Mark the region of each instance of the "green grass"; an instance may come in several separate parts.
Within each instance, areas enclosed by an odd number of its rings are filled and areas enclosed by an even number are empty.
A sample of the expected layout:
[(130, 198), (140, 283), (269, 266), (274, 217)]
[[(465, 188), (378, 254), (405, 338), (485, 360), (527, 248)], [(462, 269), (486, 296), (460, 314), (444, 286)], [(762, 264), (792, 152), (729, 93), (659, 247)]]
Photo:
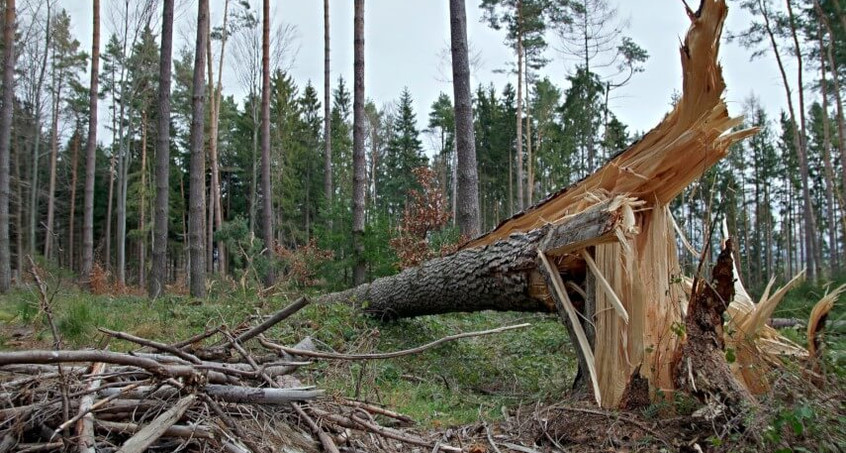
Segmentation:
[[(309, 335), (325, 348), (340, 352), (361, 353), (396, 351), (415, 347), (454, 333), (489, 329), (529, 321), (531, 327), (483, 337), (464, 339), (444, 344), (419, 354), (394, 359), (363, 362), (321, 362), (300, 371), (297, 376), (306, 383), (318, 385), (333, 394), (384, 403), (430, 427), (452, 426), (477, 421), (481, 416), (490, 421), (502, 417), (502, 407), (543, 400), (558, 400), (568, 390), (577, 365), (563, 326), (553, 317), (538, 314), (486, 313), (441, 315), (382, 323), (356, 313), (351, 307), (340, 305), (311, 305), (267, 332), (269, 337), (282, 344), (292, 345)], [(58, 291), (53, 297), (54, 320), (67, 347), (76, 348), (109, 346), (111, 350), (129, 350), (135, 346), (126, 342), (107, 339), (96, 327), (121, 331), (164, 342), (174, 342), (222, 324), (233, 328), (252, 315), (272, 313), (291, 302), (292, 298), (280, 296), (261, 302), (237, 292), (229, 296), (218, 289), (213, 297), (201, 302), (187, 297), (170, 296), (153, 301), (137, 296), (95, 296), (72, 289)], [(35, 339), (43, 342), (38, 347), (50, 347), (52, 337), (45, 317), (38, 306), (37, 294), (34, 290), (21, 289), (0, 298), (0, 324), (35, 328)], [(7, 328), (0, 331), (0, 349), (7, 343)]]

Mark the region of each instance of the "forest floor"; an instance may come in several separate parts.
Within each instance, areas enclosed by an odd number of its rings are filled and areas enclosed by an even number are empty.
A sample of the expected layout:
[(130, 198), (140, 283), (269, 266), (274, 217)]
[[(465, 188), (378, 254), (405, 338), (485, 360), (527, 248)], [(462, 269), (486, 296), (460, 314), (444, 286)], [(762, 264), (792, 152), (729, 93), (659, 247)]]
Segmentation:
[[(564, 329), (555, 317), (536, 314), (495, 313), (453, 314), (382, 323), (358, 314), (349, 306), (310, 305), (268, 332), (268, 337), (281, 344), (293, 344), (310, 335), (322, 349), (346, 353), (386, 352), (412, 348), (458, 332), (476, 331), (521, 323), (531, 323), (530, 327), (482, 337), (464, 339), (396, 359), (359, 362), (325, 360), (297, 373), (301, 382), (325, 389), (330, 394), (379, 404), (413, 418), (418, 434), (475, 452), (620, 451), (846, 451), (846, 330), (827, 332), (827, 348), (823, 363), (824, 385), (812, 386), (797, 364), (788, 362), (772, 379), (774, 391), (738, 420), (706, 420), (693, 414), (701, 407), (697, 401), (683, 395), (667, 396), (665, 402), (649, 404), (627, 411), (600, 411), (586, 395), (574, 395), (570, 390), (576, 368), (576, 359)], [(56, 324), (68, 348), (106, 347), (114, 351), (130, 351), (135, 345), (102, 336), (98, 326), (168, 343), (188, 337), (212, 326), (233, 326), (288, 305), (298, 294), (294, 291), (262, 299), (247, 291), (224, 289), (225, 284), (211, 285), (211, 295), (201, 302), (184, 296), (168, 296), (149, 302), (139, 291), (127, 290), (92, 296), (79, 290), (55, 277), (48, 283)], [(33, 285), (0, 297), (0, 350), (49, 349), (52, 344), (51, 332), (38, 305), (38, 294)], [(823, 290), (808, 284), (793, 291), (776, 316), (804, 318)], [(829, 320), (846, 320), (846, 300), (840, 299)], [(804, 330), (786, 329), (787, 335), (804, 344)], [(396, 451), (389, 443), (383, 451)]]

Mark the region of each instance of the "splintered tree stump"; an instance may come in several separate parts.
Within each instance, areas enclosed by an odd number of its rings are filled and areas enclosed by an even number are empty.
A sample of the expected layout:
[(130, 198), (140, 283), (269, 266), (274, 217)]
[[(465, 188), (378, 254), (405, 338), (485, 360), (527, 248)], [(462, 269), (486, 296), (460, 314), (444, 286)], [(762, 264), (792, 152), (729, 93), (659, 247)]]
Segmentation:
[(732, 252), (732, 241), (728, 239), (713, 268), (711, 282), (701, 279), (695, 280), (684, 326), (685, 334), (674, 369), (677, 388), (685, 391), (696, 397), (703, 403), (716, 403), (724, 407), (728, 413), (736, 414), (755, 403), (750, 391), (733, 375), (726, 357), (725, 344), (723, 332), (723, 316), (735, 294)]

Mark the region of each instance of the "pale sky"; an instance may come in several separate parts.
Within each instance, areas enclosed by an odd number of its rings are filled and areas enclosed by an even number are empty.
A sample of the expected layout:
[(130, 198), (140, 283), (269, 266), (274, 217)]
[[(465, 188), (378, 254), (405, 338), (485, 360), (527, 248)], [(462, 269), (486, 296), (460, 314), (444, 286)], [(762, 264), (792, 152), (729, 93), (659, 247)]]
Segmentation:
[[(442, 90), (452, 96), (452, 86), (444, 80), (443, 72), (451, 73), (439, 56), (449, 43), (448, 0), (367, 0), (365, 11), (365, 85), (366, 97), (380, 105), (397, 99), (406, 85), (414, 98), (420, 129), (425, 128), (430, 106)], [(623, 32), (648, 51), (650, 56), (643, 73), (637, 74), (628, 85), (618, 91), (611, 103), (612, 110), (632, 132), (649, 130), (656, 125), (668, 110), (673, 92), (682, 86), (678, 47), (690, 23), (680, 0), (609, 0), (619, 8), (619, 18), (628, 21), (629, 27)], [(745, 98), (754, 92), (774, 119), (784, 104), (783, 90), (774, 58), (768, 55), (753, 62), (749, 62), (749, 52), (735, 44), (723, 43), (720, 56), (728, 89), (726, 95), (731, 114), (739, 114)], [(291, 70), (295, 81), (301, 89), (310, 79), (322, 98), (323, 74), (323, 2), (319, 0), (272, 0), (272, 13), (274, 20), (297, 26), (299, 52)], [(510, 49), (503, 44), (503, 33), (492, 30), (480, 20), (479, 0), (467, 0), (468, 32), (471, 45), (481, 55), (480, 67), (473, 69), (472, 85), (494, 83), (498, 91), (515, 76), (496, 72), (514, 59)], [(349, 0), (331, 0), (332, 80), (341, 75), (352, 85), (352, 44), (353, 2)], [(75, 35), (82, 43), (82, 47), (90, 52), (92, 18), (90, 0), (59, 0), (59, 6), (69, 10)], [(547, 55), (550, 62), (541, 72), (561, 88), (566, 88), (565, 77), (574, 64), (557, 51), (559, 39), (550, 33)], [(183, 39), (196, 21), (196, 0), (176, 1), (182, 13), (177, 19), (174, 52), (186, 45)], [(224, 92), (242, 100), (243, 92), (238, 85), (233, 58), (229, 58), (224, 76)], [(731, 2), (726, 31), (740, 31), (748, 26), (748, 16)], [(111, 31), (105, 15), (110, 8), (117, 8), (121, 0), (102, 0), (101, 46), (105, 46)], [(212, 25), (220, 25), (224, 0), (211, 0)], [(109, 142), (108, 132), (101, 130), (99, 140)], [(260, 6), (260, 0), (250, 0), (254, 7)], [(100, 110), (104, 116), (108, 111), (104, 106)]]

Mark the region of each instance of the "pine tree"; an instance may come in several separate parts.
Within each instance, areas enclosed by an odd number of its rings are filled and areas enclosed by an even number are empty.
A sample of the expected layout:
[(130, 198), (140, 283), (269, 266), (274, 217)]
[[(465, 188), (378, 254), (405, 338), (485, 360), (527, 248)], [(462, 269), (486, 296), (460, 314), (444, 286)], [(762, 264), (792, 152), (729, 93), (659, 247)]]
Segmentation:
[(364, 80), (365, 74), (364, 47), (364, 0), (354, 0), (354, 54), (353, 145), (353, 191), (352, 210), (353, 214), (352, 225), (353, 258), (354, 262), (353, 273), (353, 284), (359, 285), (365, 282), (364, 235), (366, 187), (365, 126), (366, 119), (364, 114), (365, 94)]
[(198, 6), (197, 34), (194, 55), (192, 95), (192, 117), (190, 133), (190, 166), (189, 170), (190, 184), (188, 233), (189, 237), (190, 271), (190, 290), (191, 296), (201, 298), (206, 296), (205, 230), (204, 225), (205, 203), (205, 178), (204, 117), (206, 49), (209, 41), (208, 31), (209, 11), (208, 0), (200, 0)]
[(89, 120), (86, 147), (83, 225), (81, 281), (87, 286), (90, 282), (90, 275), (93, 268), (94, 230), (94, 197), (96, 162), (97, 116), (98, 96), (100, 21), (100, 0), (93, 0), (93, 17), (92, 50), (89, 97)]
[(481, 233), (481, 225), (478, 186), (479, 182), (471, 97), (466, 13), (464, 0), (450, 0), (450, 20), (452, 59), (453, 89), (455, 100), (454, 116), (456, 136), (456, 178), (453, 196), (453, 217), (457, 217), (459, 228), (462, 235), (469, 238), (475, 237)]
[(9, 183), (10, 171), (10, 146), (14, 93), (15, 43), (16, 19), (15, 0), (5, 0), (3, 46), (3, 87), (2, 110), (0, 110), (0, 294), (8, 292), (11, 286), (11, 257), (9, 235), (9, 203), (10, 187)]
[(164, 0), (163, 9), (159, 72), (158, 103), (158, 121), (155, 164), (156, 197), (155, 201), (152, 264), (148, 292), (149, 298), (157, 298), (163, 294), (167, 277), (167, 251), (170, 216), (169, 207), (170, 175), (170, 115), (171, 111), (170, 104), (174, 9), (174, 0)]

